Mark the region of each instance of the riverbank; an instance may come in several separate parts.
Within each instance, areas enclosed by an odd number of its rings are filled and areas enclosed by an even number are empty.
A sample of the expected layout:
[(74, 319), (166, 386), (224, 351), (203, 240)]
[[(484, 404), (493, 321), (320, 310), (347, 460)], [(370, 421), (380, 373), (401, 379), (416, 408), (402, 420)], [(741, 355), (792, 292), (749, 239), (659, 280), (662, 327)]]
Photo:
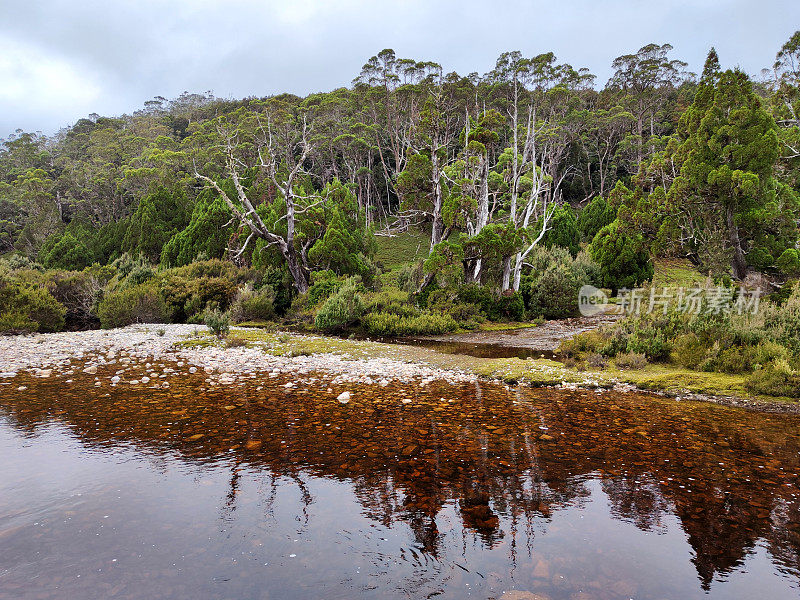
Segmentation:
[(38, 377), (70, 377), (82, 372), (95, 377), (95, 386), (138, 385), (167, 388), (174, 377), (198, 373), (205, 374), (207, 385), (234, 385), (258, 377), (290, 376), (296, 385), (323, 385), (370, 384), (385, 386), (394, 381), (424, 385), (436, 380), (454, 384), (484, 379), (542, 387), (632, 390), (638, 389), (683, 400), (701, 400), (771, 412), (800, 412), (800, 403), (791, 400), (748, 396), (741, 377), (691, 371), (655, 365), (639, 370), (620, 371), (611, 369), (579, 371), (547, 358), (487, 358), (445, 353), (419, 346), (242, 328), (233, 328), (227, 340), (219, 340), (198, 325), (138, 325), (119, 329), (4, 337), (0, 339), (0, 384), (13, 385), (17, 374), (28, 373)]

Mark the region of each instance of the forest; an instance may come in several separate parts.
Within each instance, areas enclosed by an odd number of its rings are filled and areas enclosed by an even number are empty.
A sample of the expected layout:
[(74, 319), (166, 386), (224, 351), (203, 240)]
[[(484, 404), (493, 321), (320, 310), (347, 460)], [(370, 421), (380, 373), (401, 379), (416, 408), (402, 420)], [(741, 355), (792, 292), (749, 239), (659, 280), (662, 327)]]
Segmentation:
[(15, 333), (126, 325), (141, 322), (208, 322), (223, 330), (229, 323), (286, 322), (299, 328), (331, 332), (360, 330), (372, 335), (403, 336), (477, 328), (482, 322), (563, 318), (577, 315), (577, 289), (588, 283), (615, 293), (652, 282), (657, 261), (678, 259), (717, 286), (763, 285), (777, 321), (756, 326), (764, 334), (747, 339), (730, 323), (659, 322), (631, 320), (572, 353), (576, 356), (642, 355), (645, 360), (664, 360), (679, 346), (697, 358), (693, 367), (723, 371), (743, 357), (720, 358), (720, 326), (740, 346), (752, 349), (747, 368), (776, 364), (784, 385), (800, 385), (800, 352), (790, 322), (800, 314), (800, 293), (791, 291), (800, 273), (800, 91), (800, 30), (776, 50), (775, 62), (754, 78), (737, 69), (723, 70), (713, 47), (699, 74), (691, 72), (669, 44), (652, 44), (612, 60), (613, 76), (603, 85), (588, 70), (561, 63), (552, 52), (528, 57), (517, 51), (502, 54), (488, 73), (446, 73), (438, 63), (397, 57), (389, 48), (368, 59), (350, 86), (301, 98), (291, 94), (235, 100), (188, 92), (172, 100), (157, 96), (131, 115), (109, 117), (92, 114), (54, 135), (18, 131), (0, 144), (0, 332)]

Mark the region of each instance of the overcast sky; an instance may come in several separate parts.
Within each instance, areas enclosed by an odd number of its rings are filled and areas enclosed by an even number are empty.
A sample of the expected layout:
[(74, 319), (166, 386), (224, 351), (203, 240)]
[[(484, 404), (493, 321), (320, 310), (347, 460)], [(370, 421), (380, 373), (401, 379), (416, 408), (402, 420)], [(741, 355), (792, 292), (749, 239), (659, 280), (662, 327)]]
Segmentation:
[(0, 139), (19, 128), (49, 134), (93, 112), (110, 116), (134, 111), (155, 95), (171, 98), (186, 90), (196, 92), (211, 91), (219, 97), (261, 96), (286, 91), (302, 95), (350, 84), (367, 58), (384, 48), (394, 48), (398, 56), (437, 61), (449, 71), (486, 73), (502, 51), (519, 49), (527, 56), (549, 51), (576, 67), (589, 67), (602, 86), (610, 75), (611, 60), (651, 42), (673, 44), (673, 56), (688, 61), (690, 70), (699, 71), (710, 45), (717, 48), (723, 67), (739, 66), (753, 75), (771, 64), (778, 49), (800, 25), (800, 0), (554, 0), (522, 2), (489, 0), (392, 0), (87, 0), (0, 0)]

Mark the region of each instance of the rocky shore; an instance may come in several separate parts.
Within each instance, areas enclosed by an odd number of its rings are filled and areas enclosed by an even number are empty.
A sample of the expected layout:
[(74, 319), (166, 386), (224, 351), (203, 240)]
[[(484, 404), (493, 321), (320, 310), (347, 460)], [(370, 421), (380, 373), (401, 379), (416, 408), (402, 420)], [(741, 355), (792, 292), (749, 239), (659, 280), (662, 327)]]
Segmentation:
[(41, 378), (60, 376), (66, 377), (81, 372), (95, 376), (97, 386), (129, 384), (168, 387), (169, 380), (181, 374), (206, 373), (209, 385), (228, 385), (257, 376), (268, 377), (288, 376), (298, 384), (314, 383), (320, 376), (330, 384), (359, 383), (382, 385), (395, 381), (424, 385), (435, 380), (442, 380), (454, 384), (477, 379), (476, 375), (454, 370), (447, 370), (386, 358), (359, 358), (323, 352), (300, 356), (272, 354), (269, 343), (256, 341), (246, 346), (226, 348), (215, 344), (192, 345), (185, 342), (205, 335), (205, 328), (197, 325), (137, 325), (118, 329), (2, 337), (0, 341), (0, 383), (10, 383), (17, 374), (25, 372)]

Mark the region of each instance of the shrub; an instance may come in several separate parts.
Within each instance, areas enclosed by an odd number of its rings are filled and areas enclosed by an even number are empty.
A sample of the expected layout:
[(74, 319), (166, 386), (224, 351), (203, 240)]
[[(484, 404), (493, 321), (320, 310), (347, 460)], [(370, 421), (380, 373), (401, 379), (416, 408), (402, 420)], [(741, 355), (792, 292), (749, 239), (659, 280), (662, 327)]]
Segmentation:
[(309, 307), (314, 307), (326, 300), (341, 287), (342, 283), (333, 271), (321, 271), (313, 274), (314, 283), (309, 287), (307, 301)]
[(229, 313), (220, 311), (219, 309), (205, 311), (203, 319), (210, 332), (219, 338), (223, 338), (229, 333), (230, 327), (230, 317)]
[(669, 357), (671, 349), (671, 343), (669, 337), (663, 330), (650, 326), (636, 327), (633, 333), (629, 336), (626, 348), (629, 354), (642, 354), (652, 361), (660, 361), (665, 360)]
[(587, 357), (586, 361), (588, 365), (594, 368), (602, 369), (608, 367), (608, 359), (602, 355), (598, 353), (592, 353)]
[(63, 327), (66, 310), (52, 295), (47, 289), (34, 285), (29, 285), (12, 279), (8, 277), (0, 276), (0, 332), (5, 333), (50, 332), (60, 331)]
[(471, 304), (479, 307), (482, 314), (491, 321), (498, 321), (502, 319), (519, 321), (525, 318), (525, 307), (522, 295), (518, 292), (507, 292), (498, 296), (487, 287), (472, 283), (459, 286), (454, 301), (467, 305)]
[(584, 240), (591, 240), (597, 233), (601, 229), (615, 220), (616, 216), (616, 210), (601, 196), (597, 196), (578, 214), (577, 226)]
[(647, 364), (647, 359), (645, 355), (641, 353), (628, 352), (617, 356), (614, 361), (617, 367), (620, 369), (629, 370), (627, 369), (636, 370), (643, 369)]
[(361, 295), (358, 291), (360, 278), (352, 277), (346, 280), (335, 294), (328, 298), (319, 310), (315, 318), (315, 327), (324, 331), (337, 331), (354, 324), (364, 312), (365, 308)]
[(428, 310), (433, 313), (446, 314), (451, 316), (462, 327), (472, 329), (485, 319), (484, 318), (480, 308), (477, 304), (459, 301), (457, 289), (449, 288), (445, 289), (437, 289), (429, 295), (427, 302)]
[(600, 353), (607, 343), (607, 339), (603, 332), (599, 330), (593, 330), (579, 334), (567, 339), (563, 340), (559, 346), (558, 353), (565, 357), (577, 358), (587, 353)]
[(275, 315), (273, 303), (274, 303), (275, 295), (271, 287), (265, 286), (258, 290), (254, 290), (252, 284), (250, 282), (238, 290), (230, 309), (231, 319), (235, 322), (252, 321), (261, 322), (271, 320)]
[(578, 279), (574, 270), (562, 264), (557, 264), (550, 267), (536, 280), (532, 283), (529, 304), (529, 309), (533, 314), (540, 315), (547, 319), (560, 319), (578, 315), (578, 292), (583, 283)]
[(766, 368), (754, 371), (745, 381), (745, 387), (753, 393), (783, 397), (800, 398), (800, 373), (794, 372), (785, 360), (779, 360), (769, 364)]
[(578, 290), (585, 285), (599, 283), (600, 268), (586, 252), (580, 252), (574, 260), (566, 249), (557, 248), (537, 248), (530, 257), (533, 272), (526, 279), (528, 290), (527, 299), (529, 312), (549, 319), (565, 318), (578, 315)]
[(550, 221), (550, 229), (546, 232), (542, 241), (546, 247), (558, 246), (567, 249), (572, 256), (576, 256), (580, 249), (581, 232), (579, 231), (578, 222), (574, 211), (569, 204), (564, 204), (556, 207), (553, 212)]
[(422, 283), (424, 278), (423, 263), (420, 261), (402, 267), (397, 274), (397, 283), (401, 290), (411, 293), (416, 292)]
[(365, 299), (366, 312), (392, 312), (396, 314), (405, 316), (412, 315), (418, 315), (421, 311), (416, 305), (411, 302), (411, 293), (394, 287), (387, 287), (382, 290), (368, 295)]
[(56, 271), (47, 273), (47, 287), (56, 300), (66, 308), (66, 323), (83, 326), (97, 321), (97, 306), (103, 295), (103, 282), (96, 277), (89, 269), (80, 272), (72, 271)]
[(91, 251), (84, 243), (85, 236), (78, 238), (71, 231), (67, 231), (62, 234), (54, 234), (47, 239), (41, 249), (39, 256), (40, 261), (45, 267), (55, 269), (80, 270), (92, 263), (94, 258)]
[(800, 285), (795, 285), (793, 292), (786, 301), (780, 306), (769, 303), (765, 303), (762, 309), (761, 317), (763, 321), (763, 327), (769, 340), (779, 343), (788, 349), (796, 356), (800, 356)]
[(99, 304), (97, 312), (103, 328), (121, 327), (136, 323), (158, 323), (167, 321), (167, 307), (161, 298), (157, 289), (153, 284), (149, 283), (108, 293)]
[(27, 256), (23, 254), (18, 254), (16, 253), (9, 256), (5, 257), (5, 262), (10, 270), (34, 270), (41, 271), (45, 268), (40, 264), (32, 260)]
[(779, 257), (775, 263), (775, 265), (782, 273), (791, 277), (796, 277), (800, 276), (800, 251), (793, 248), (785, 250)]
[(207, 310), (215, 308), (227, 310), (236, 294), (240, 284), (255, 278), (252, 273), (243, 269), (239, 269), (232, 263), (220, 260), (208, 260), (169, 270), (160, 275), (160, 292), (173, 321), (179, 322), (186, 321), (192, 322), (202, 318), (202, 314)]
[(456, 330), (458, 325), (451, 315), (427, 313), (412, 317), (405, 317), (390, 313), (371, 313), (362, 318), (362, 324), (367, 332), (372, 335), (397, 337), (417, 335), (437, 335)]
[(708, 352), (708, 348), (695, 333), (689, 332), (676, 338), (672, 350), (672, 355), (676, 363), (691, 369), (698, 369), (703, 362)]

